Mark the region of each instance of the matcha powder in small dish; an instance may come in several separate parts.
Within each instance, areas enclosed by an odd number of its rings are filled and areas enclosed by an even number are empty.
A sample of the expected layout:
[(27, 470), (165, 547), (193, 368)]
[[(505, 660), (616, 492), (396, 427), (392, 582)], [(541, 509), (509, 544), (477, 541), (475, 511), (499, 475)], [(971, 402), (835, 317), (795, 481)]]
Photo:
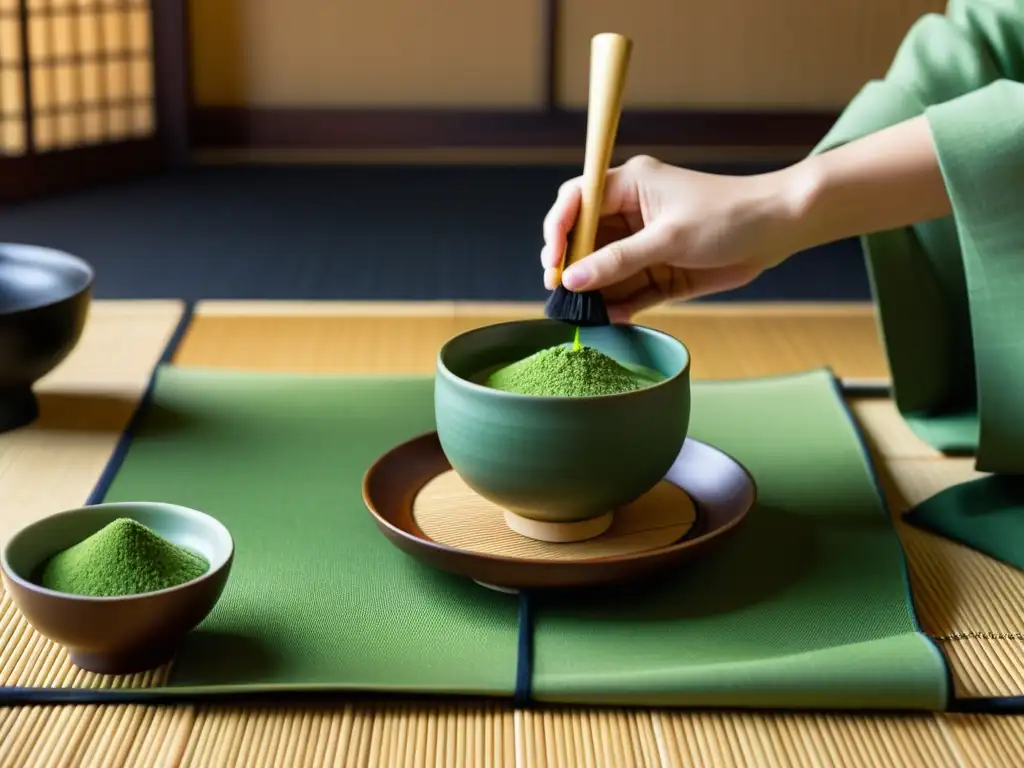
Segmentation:
[(519, 394), (540, 396), (581, 397), (610, 395), (631, 392), (656, 383), (654, 379), (635, 373), (612, 358), (593, 348), (579, 345), (578, 341), (572, 346), (562, 346), (545, 349), (493, 372), (486, 378), (486, 385), (492, 388)]
[(113, 597), (146, 593), (180, 585), (201, 576), (208, 570), (209, 564), (205, 559), (169, 542), (141, 523), (129, 518), (122, 518), (114, 521), (79, 543), (55, 555), (44, 565), (39, 581), (44, 588), (69, 594), (96, 597)]

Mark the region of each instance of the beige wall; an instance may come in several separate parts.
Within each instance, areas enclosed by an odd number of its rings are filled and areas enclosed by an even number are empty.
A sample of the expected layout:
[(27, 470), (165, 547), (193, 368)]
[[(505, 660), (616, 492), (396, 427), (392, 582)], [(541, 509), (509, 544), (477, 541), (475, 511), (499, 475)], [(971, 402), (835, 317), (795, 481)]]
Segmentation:
[[(199, 105), (302, 106), (409, 106), (528, 107), (541, 103), (541, 0), (191, 0), (194, 83)], [(619, 31), (636, 41), (626, 101), (632, 106), (839, 107), (869, 78), (883, 74), (899, 42), (914, 19), (928, 11), (941, 11), (946, 0), (562, 0), (563, 22), (560, 40), (560, 91), (567, 106), (586, 104), (589, 38), (599, 31)]]
[(626, 97), (627, 105), (651, 107), (689, 105), (712, 107), (839, 107), (847, 102), (867, 79), (883, 75), (908, 28), (922, 13), (944, 10), (946, 0), (562, 0), (564, 21), (560, 43), (560, 94), (567, 105), (586, 105), (590, 36), (601, 31), (616, 31), (635, 39)]
[(195, 96), (200, 105), (298, 106), (446, 106), (515, 107), (535, 105), (541, 97), (540, 4), (534, 0), (190, 0)]

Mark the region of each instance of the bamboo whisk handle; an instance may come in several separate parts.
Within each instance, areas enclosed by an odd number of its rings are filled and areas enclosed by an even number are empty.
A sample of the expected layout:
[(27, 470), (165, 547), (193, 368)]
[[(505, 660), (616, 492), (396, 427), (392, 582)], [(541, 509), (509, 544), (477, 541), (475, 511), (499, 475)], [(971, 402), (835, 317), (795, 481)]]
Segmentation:
[(630, 39), (616, 33), (602, 33), (592, 37), (591, 48), (588, 113), (584, 170), (582, 178), (582, 201), (576, 224), (571, 234), (566, 256), (563, 260), (562, 270), (593, 252), (601, 211), (606, 177), (616, 138), (632, 44)]

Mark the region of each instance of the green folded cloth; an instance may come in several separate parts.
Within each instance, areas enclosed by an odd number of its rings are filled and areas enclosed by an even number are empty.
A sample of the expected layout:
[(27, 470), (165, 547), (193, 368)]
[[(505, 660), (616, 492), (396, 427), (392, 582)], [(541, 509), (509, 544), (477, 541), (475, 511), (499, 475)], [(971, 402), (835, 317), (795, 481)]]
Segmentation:
[(658, 586), (540, 598), (536, 612), (534, 696), (552, 702), (746, 707), (901, 708), (916, 700), (917, 706), (943, 708), (946, 693), (944, 665), (931, 642), (919, 630), (910, 600), (904, 555), (853, 422), (828, 372), (819, 372), (750, 381), (694, 383), (690, 435), (727, 451), (750, 470), (758, 485), (758, 506), (719, 554), (658, 578)]
[[(223, 521), (236, 540), (236, 561), (221, 601), (176, 658), (169, 684), (140, 693), (315, 690), (514, 696), (520, 660), (518, 600), (434, 569), (399, 551), (377, 529), (361, 498), (362, 473), (386, 450), (434, 427), (431, 377), (321, 376), (210, 371), (163, 366), (156, 375), (153, 397), (105, 500), (157, 499), (201, 509)], [(948, 692), (944, 658), (918, 626), (910, 596), (904, 554), (850, 417), (828, 371), (772, 379), (693, 384), (692, 435), (728, 451), (751, 470), (758, 484), (759, 503), (733, 537), (715, 552), (642, 585), (560, 597), (535, 595), (531, 689), (536, 700), (607, 704), (820, 708), (944, 709)]]
[(931, 497), (910, 511), (904, 518), (907, 522), (946, 537), (984, 553), (1008, 565), (1024, 570), (1024, 477), (993, 475), (953, 486)]
[[(952, 207), (952, 215), (899, 230), (867, 234), (862, 240), (893, 380), (894, 399), (899, 410), (916, 435), (943, 453), (974, 453), (978, 471), (1024, 476), (1024, 218), (1024, 44), (1024, 8), (1014, 0), (951, 0), (944, 15), (927, 14), (910, 29), (884, 78), (870, 83), (859, 93), (815, 151), (820, 153), (915, 116), (927, 115)], [(1016, 502), (1003, 481), (985, 479), (945, 492), (912, 512), (910, 521), (1003, 560), (1016, 527)], [(1005, 560), (1021, 567), (1020, 557)]]

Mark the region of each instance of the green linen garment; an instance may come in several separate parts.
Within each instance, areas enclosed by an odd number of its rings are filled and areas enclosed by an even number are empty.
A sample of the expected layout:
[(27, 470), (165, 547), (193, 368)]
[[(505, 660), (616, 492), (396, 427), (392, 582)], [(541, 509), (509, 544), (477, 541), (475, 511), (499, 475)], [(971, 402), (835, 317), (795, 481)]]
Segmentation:
[(909, 30), (884, 78), (869, 83), (859, 92), (814, 152), (819, 153), (915, 116), (926, 115), (936, 144), (940, 166), (952, 204), (952, 216), (898, 230), (867, 234), (862, 239), (899, 410), (917, 435), (941, 451), (975, 453), (979, 471), (1024, 475), (1024, 216), (1024, 24), (1024, 3), (1019, 0), (951, 0), (944, 15), (926, 14)]

